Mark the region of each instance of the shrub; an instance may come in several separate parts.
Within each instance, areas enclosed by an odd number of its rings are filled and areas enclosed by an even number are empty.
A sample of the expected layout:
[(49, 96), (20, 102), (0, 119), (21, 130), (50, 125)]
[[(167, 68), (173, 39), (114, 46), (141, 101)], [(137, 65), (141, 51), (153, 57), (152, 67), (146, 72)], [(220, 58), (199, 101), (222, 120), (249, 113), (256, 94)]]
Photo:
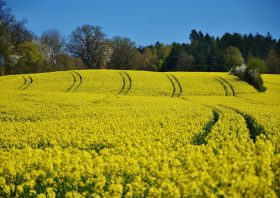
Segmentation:
[(231, 69), (230, 73), (237, 76), (241, 79), (244, 80), (245, 76), (245, 72), (247, 67), (245, 67), (247, 66), (243, 64), (243, 65), (239, 67), (240, 66), (237, 66)]
[(249, 68), (248, 67), (245, 71), (244, 80), (255, 87), (258, 91), (265, 91), (266, 89), (267, 88), (263, 87), (263, 80), (262, 80), (260, 72), (257, 71), (257, 70)]
[(230, 73), (239, 77), (240, 79), (245, 81), (251, 85), (260, 92), (264, 92), (266, 89), (263, 85), (263, 81), (261, 77), (260, 69), (258, 68), (247, 67), (247, 66), (243, 64), (243, 65), (239, 67), (235, 67), (231, 69)]

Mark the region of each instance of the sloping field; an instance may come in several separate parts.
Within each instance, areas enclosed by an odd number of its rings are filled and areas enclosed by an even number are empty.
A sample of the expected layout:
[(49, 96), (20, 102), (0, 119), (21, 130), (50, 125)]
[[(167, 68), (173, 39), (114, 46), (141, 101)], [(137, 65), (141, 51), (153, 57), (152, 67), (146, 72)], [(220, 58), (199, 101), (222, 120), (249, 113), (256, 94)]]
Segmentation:
[(99, 70), (72, 71), (8, 76), (0, 77), (0, 197), (210, 197), (280, 197), (280, 75), (262, 75), (268, 91), (259, 94), (252, 86), (225, 73), (191, 73), (175, 72), (161, 73), (137, 71)]
[(240, 81), (237, 77), (222, 73), (185, 72), (161, 73), (156, 72), (136, 71), (101, 70), (100, 70), (83, 70), (79, 71), (58, 72), (24, 75), (18, 75), (1, 77), (0, 84), (0, 90), (21, 90), (40, 91), (63, 92), (82, 92), (102, 94), (107, 93), (124, 95), (155, 96), (177, 96), (200, 95), (225, 95), (229, 96), (247, 94), (254, 94), (258, 92), (250, 85), (243, 81)]

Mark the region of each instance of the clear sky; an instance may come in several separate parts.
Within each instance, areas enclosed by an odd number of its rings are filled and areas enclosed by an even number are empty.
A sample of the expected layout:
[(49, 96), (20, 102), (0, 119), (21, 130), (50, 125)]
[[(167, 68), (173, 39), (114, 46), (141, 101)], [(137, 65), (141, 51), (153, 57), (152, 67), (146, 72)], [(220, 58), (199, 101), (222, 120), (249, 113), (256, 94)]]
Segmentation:
[(152, 44), (158, 41), (165, 43), (179, 42), (184, 43), (189, 42), (188, 37), (190, 31), (194, 28), (203, 32), (208, 32), (210, 35), (219, 36), (226, 32), (251, 33), (265, 34), (270, 31), (274, 38), (280, 39), (280, 0), (5, 0), (18, 20), (24, 18), (28, 20), (27, 27), (36, 34), (39, 35), (44, 31), (50, 29), (58, 29), (62, 34), (66, 36), (72, 32), (76, 27), (84, 24), (99, 25), (108, 36), (108, 38), (115, 36), (122, 36), (129, 37), (139, 45), (145, 45)]

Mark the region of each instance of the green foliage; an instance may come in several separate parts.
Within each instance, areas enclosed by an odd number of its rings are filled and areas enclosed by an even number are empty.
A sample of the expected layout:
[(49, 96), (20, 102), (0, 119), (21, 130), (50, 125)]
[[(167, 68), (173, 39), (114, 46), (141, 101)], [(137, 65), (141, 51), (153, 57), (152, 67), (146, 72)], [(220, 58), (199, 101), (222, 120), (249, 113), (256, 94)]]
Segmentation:
[(121, 69), (130, 69), (134, 67), (136, 62), (136, 55), (137, 51), (135, 48), (135, 46), (136, 44), (128, 38), (114, 37), (111, 42), (112, 43), (113, 51), (109, 65), (110, 68)]
[(249, 57), (247, 64), (248, 68), (251, 69), (259, 71), (261, 73), (263, 73), (267, 71), (267, 68), (265, 64), (265, 61), (257, 57)]
[(18, 60), (18, 46), (24, 42), (31, 42), (33, 38), (33, 35), (25, 26), (26, 21), (24, 20), (19, 21), (15, 18), (10, 9), (6, 7), (6, 5), (5, 1), (1, 0), (0, 1), (0, 56), (3, 60), (6, 72), (9, 74), (15, 65)]
[(39, 46), (33, 42), (22, 42), (24, 43), (20, 43), (18, 47), (18, 51), (19, 59), (17, 64), (26, 66), (31, 65), (33, 64), (44, 60), (44, 58), (40, 51)]
[(182, 53), (178, 56), (175, 66), (175, 70), (180, 71), (194, 71), (194, 64), (195, 60), (193, 56), (186, 53)]
[(81, 69), (85, 69), (85, 66), (82, 60), (78, 58), (76, 58), (66, 54), (60, 54), (58, 55), (57, 55), (55, 59), (56, 59), (56, 64), (55, 69), (60, 70), (68, 70)]
[(3, 60), (2, 59), (1, 65), (4, 64), (8, 64), (10, 60), (10, 56), (13, 48), (12, 49), (12, 44), (10, 38), (10, 34), (7, 28), (4, 24), (0, 23), (0, 56), (1, 56)]
[(90, 68), (103, 68), (110, 60), (112, 53), (112, 49), (106, 39), (106, 34), (101, 30), (103, 29), (99, 26), (93, 26), (88, 24), (77, 27), (74, 31), (73, 31), (69, 37), (67, 48), (68, 52), (72, 54), (74, 56), (82, 59), (85, 65), (89, 67)]
[(157, 58), (157, 62), (155, 63), (156, 67), (156, 71), (163, 71), (163, 68), (166, 61), (171, 52), (171, 47), (167, 45), (165, 45), (161, 43), (157, 42), (155, 45), (155, 53)]
[(238, 48), (236, 47), (231, 46), (229, 47), (225, 50), (224, 57), (224, 63), (228, 69), (229, 69), (235, 66), (241, 66), (244, 62), (244, 60)]
[(266, 63), (268, 68), (268, 72), (271, 73), (280, 73), (280, 58), (276, 51), (274, 50), (270, 50), (270, 51), (267, 58)]
[[(252, 64), (250, 68), (244, 65), (240, 66), (242, 67), (233, 67), (230, 72), (235, 75), (239, 77), (241, 80), (245, 81), (251, 85), (260, 92), (262, 92), (266, 91), (266, 89), (263, 85), (263, 81), (261, 75), (259, 67), (252, 67)], [(255, 66), (257, 66), (257, 64), (253, 64)], [(252, 63), (255, 63), (253, 60)], [(257, 62), (258, 64), (258, 61)]]
[(52, 64), (56, 65), (57, 62), (56, 57), (60, 54), (62, 53), (65, 43), (65, 42), (61, 35), (59, 31), (54, 29), (55, 30), (51, 30), (43, 32), (43, 33), (39, 39), (39, 42), (42, 54), (46, 57), (45, 58), (50, 60), (51, 62), (52, 60)]
[(261, 77), (261, 75), (258, 70), (250, 68), (247, 68), (245, 71), (245, 73), (244, 80), (255, 87), (258, 91), (262, 92), (266, 91), (266, 89), (263, 85), (263, 81)]
[(142, 50), (144, 66), (145, 70), (153, 70), (157, 71), (159, 69), (156, 63), (157, 61), (156, 55), (153, 49), (149, 47), (147, 47)]
[(145, 70), (166, 71), (165, 70), (167, 69), (165, 68), (167, 60), (171, 52), (171, 46), (165, 45), (161, 43), (158, 42), (154, 44), (156, 45), (151, 45), (141, 49), (143, 55), (144, 65)]

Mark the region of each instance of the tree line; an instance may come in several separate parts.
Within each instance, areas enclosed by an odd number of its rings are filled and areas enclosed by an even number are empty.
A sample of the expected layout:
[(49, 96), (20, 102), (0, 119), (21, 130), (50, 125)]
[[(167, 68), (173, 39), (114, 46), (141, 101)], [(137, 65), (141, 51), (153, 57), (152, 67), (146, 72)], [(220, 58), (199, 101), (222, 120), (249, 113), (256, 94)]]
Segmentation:
[(148, 46), (138, 46), (130, 39), (117, 36), (113, 38), (109, 39), (103, 31), (101, 27), (87, 24), (78, 27), (69, 35), (65, 37), (57, 30), (48, 30), (43, 32), (39, 37), (26, 28), (26, 21), (16, 19), (9, 8), (7, 8), (4, 1), (0, 0), (0, 65), (6, 74), (39, 72), (43, 72), (74, 69), (107, 69), (124, 69), (158, 71), (228, 71), (233, 67), (252, 63), (258, 66), (262, 72), (273, 73), (280, 73), (280, 39), (276, 40), (269, 32), (267, 35), (255, 34), (226, 33), (220, 37), (215, 37), (197, 30), (192, 30), (186, 39), (186, 43), (179, 43), (165, 44), (158, 42)]

